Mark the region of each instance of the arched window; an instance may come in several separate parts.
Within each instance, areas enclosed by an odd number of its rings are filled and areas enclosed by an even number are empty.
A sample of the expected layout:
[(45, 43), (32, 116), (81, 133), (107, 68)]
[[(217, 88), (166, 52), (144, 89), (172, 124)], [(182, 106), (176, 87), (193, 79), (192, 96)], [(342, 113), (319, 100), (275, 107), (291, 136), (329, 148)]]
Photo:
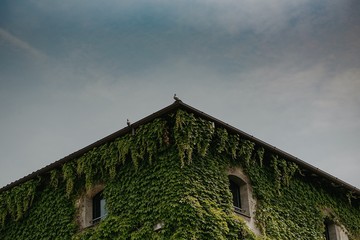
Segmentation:
[(250, 216), (248, 189), (246, 182), (245, 182), (237, 176), (231, 175), (229, 175), (229, 188), (232, 195), (232, 201), (234, 209), (235, 212), (246, 216)]
[(325, 218), (324, 223), (324, 231), (323, 235), (325, 240), (347, 240), (349, 239), (347, 234), (345, 230), (344, 232), (344, 228), (341, 227), (328, 218)]
[(77, 215), (77, 219), (81, 230), (85, 228), (90, 227), (99, 222), (107, 215), (106, 204), (106, 200), (103, 195), (104, 185), (102, 184), (98, 184), (93, 187), (83, 194), (81, 196), (76, 203), (79, 210)]
[(92, 207), (93, 213), (92, 222), (93, 224), (97, 223), (107, 215), (106, 205), (106, 201), (104, 197), (103, 196), (103, 192), (101, 191), (94, 196), (92, 200)]

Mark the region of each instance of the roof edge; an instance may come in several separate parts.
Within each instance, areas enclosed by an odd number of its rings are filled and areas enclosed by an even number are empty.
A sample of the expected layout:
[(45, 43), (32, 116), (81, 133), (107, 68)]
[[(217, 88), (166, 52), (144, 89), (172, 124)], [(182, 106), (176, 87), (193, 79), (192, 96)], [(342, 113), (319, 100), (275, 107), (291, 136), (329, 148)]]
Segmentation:
[(234, 133), (238, 133), (239, 135), (248, 140), (252, 141), (268, 150), (277, 154), (280, 156), (285, 158), (297, 164), (301, 167), (329, 180), (336, 184), (344, 187), (351, 191), (352, 191), (360, 195), (360, 189), (324, 171), (296, 157), (276, 147), (245, 132), (222, 121), (205, 113), (194, 108), (182, 102), (181, 103), (182, 106), (194, 113), (201, 116), (201, 117), (214, 122), (221, 125), (229, 131)]
[(114, 140), (119, 137), (131, 132), (132, 128), (135, 128), (139, 126), (147, 123), (158, 117), (159, 117), (176, 109), (180, 106), (181, 101), (175, 101), (174, 103), (152, 114), (151, 114), (144, 118), (111, 134), (93, 143), (58, 160), (38, 170), (31, 173), (0, 188), (0, 193), (8, 190), (14, 187), (32, 179), (39, 175), (43, 175), (52, 170), (56, 168), (61, 167), (65, 163), (75, 158), (79, 157), (92, 149), (100, 146), (106, 143)]
[(23, 177), (0, 188), (0, 193), (8, 190), (14, 187), (32, 179), (37, 176), (43, 175), (56, 168), (60, 167), (65, 163), (84, 154), (94, 148), (102, 145), (128, 133), (131, 132), (132, 128), (136, 128), (141, 125), (145, 124), (163, 115), (171, 112), (179, 108), (186, 110), (200, 117), (208, 120), (227, 129), (230, 132), (239, 134), (244, 139), (252, 141), (256, 144), (263, 147), (268, 150), (297, 164), (302, 168), (312, 172), (317, 175), (326, 179), (335, 184), (343, 187), (359, 195), (360, 195), (360, 189), (336, 177), (282, 150), (255, 137), (224, 122), (201, 111), (191, 106), (184, 103), (180, 100), (176, 100), (174, 103), (162, 109), (151, 114), (144, 118), (101, 139), (48, 165)]

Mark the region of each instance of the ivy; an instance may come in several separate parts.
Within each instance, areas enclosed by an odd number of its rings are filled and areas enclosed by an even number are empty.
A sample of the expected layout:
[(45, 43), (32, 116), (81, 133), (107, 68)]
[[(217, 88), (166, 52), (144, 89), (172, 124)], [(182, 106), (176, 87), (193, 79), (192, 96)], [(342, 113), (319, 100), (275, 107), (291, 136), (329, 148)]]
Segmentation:
[(72, 235), (76, 234), (76, 225), (74, 221), (75, 217), (75, 210), (73, 201), (69, 201), (69, 198), (64, 195), (65, 190), (64, 186), (58, 186), (57, 190), (51, 186), (49, 186), (36, 192), (32, 205), (28, 210), (26, 215), (25, 215), (20, 219), (16, 221), (7, 220), (4, 226), (0, 230), (0, 239), (5, 240), (23, 239), (30, 240), (47, 239), (70, 240)]
[(105, 169), (107, 173), (108, 171), (109, 177), (112, 180), (116, 177), (117, 169), (120, 165), (121, 164), (123, 164), (125, 160), (121, 160), (119, 157), (119, 153), (117, 147), (118, 146), (114, 143), (110, 143), (109, 145), (108, 154), (108, 158), (104, 161), (105, 165)]
[(192, 156), (195, 148), (201, 156), (205, 156), (207, 152), (213, 136), (215, 131), (215, 126), (212, 122), (195, 117), (194, 114), (189, 114), (182, 110), (178, 110), (175, 117), (176, 121), (175, 120), (174, 134), (175, 142), (178, 149), (181, 164), (183, 167), (186, 161), (189, 165), (192, 161)]
[(71, 161), (64, 164), (62, 168), (63, 176), (64, 181), (65, 179), (66, 185), (66, 195), (69, 197), (72, 192), (74, 187), (74, 183), (76, 178), (76, 170), (75, 172), (74, 162)]
[(1, 193), (0, 196), (1, 207), (0, 210), (0, 221), (3, 226), (8, 215), (14, 220), (17, 221), (25, 214), (32, 204), (36, 190), (37, 185), (39, 181), (37, 180), (30, 180), (21, 185), (17, 186), (6, 192)]
[(108, 147), (106, 144), (98, 148), (96, 148), (86, 153), (76, 161), (77, 164), (76, 171), (79, 176), (84, 176), (85, 178), (85, 187), (87, 190), (91, 189), (91, 188), (98, 179), (103, 179), (105, 175), (105, 169), (98, 166), (103, 166), (105, 162), (105, 160), (108, 156)]
[(228, 146), (228, 133), (226, 129), (222, 128), (216, 128), (215, 131), (216, 137), (218, 140), (217, 144), (216, 142), (217, 147), (216, 149), (218, 153), (221, 153), (225, 151), (227, 146)]
[(131, 157), (133, 161), (135, 168), (139, 168), (138, 167), (139, 162), (146, 158), (148, 159), (149, 163), (152, 163), (155, 154), (162, 150), (166, 144), (165, 142), (167, 130), (165, 120), (157, 119), (147, 125), (143, 125), (136, 129), (136, 133), (131, 137), (129, 144), (125, 144), (126, 149), (128, 146), (131, 152)]
[[(360, 211), (359, 202), (351, 206), (346, 200), (346, 194), (342, 194), (341, 191), (335, 192), (321, 184), (308, 180), (298, 173), (298, 166), (293, 163), (284, 161), (277, 156), (271, 156), (271, 164), (262, 166), (258, 163), (251, 165), (246, 169), (252, 182), (253, 189), (258, 201), (256, 214), (258, 226), (263, 235), (275, 239), (323, 239), (324, 225), (324, 219), (329, 218), (334, 222), (344, 226), (349, 231), (350, 239), (358, 239), (360, 236), (360, 221), (359, 217)], [(331, 212), (331, 215), (323, 215), (324, 209)]]
[(118, 153), (118, 159), (120, 163), (125, 164), (126, 159), (130, 151), (130, 148), (132, 143), (130, 139), (131, 139), (131, 136), (127, 135), (125, 135), (116, 141)]
[(240, 138), (238, 135), (230, 135), (229, 138), (229, 144), (231, 155), (233, 159), (236, 159), (238, 155), (238, 151)]
[[(0, 194), (0, 239), (195, 239), (322, 239), (324, 217), (344, 225), (349, 232), (352, 240), (360, 237), (359, 201), (350, 193), (335, 192), (329, 188), (305, 178), (296, 164), (285, 160), (263, 148), (209, 121), (179, 109), (176, 113), (156, 119), (146, 124), (133, 128), (131, 132), (103, 145), (92, 149), (81, 156), (66, 163), (59, 169), (54, 169), (40, 179), (35, 179), (22, 184)], [(231, 194), (228, 188), (228, 178), (225, 171), (231, 166), (242, 167), (249, 177), (257, 202), (256, 214), (257, 226), (262, 234), (261, 238), (251, 232), (242, 218), (233, 213)], [(105, 183), (104, 194), (106, 198), (109, 215), (95, 227), (81, 231), (77, 229), (77, 219), (75, 203), (85, 189), (90, 189), (99, 182)], [(164, 227), (158, 231), (153, 230), (154, 225), (163, 221)]]
[(50, 173), (50, 185), (56, 189), (57, 189), (57, 188), (59, 184), (59, 173), (57, 169), (53, 169), (55, 170), (51, 170)]
[(249, 166), (252, 159), (252, 155), (254, 150), (255, 144), (253, 142), (246, 140), (242, 140), (241, 146), (240, 149), (240, 153), (239, 153), (243, 160), (245, 164), (245, 166)]
[(288, 186), (290, 185), (290, 181), (291, 179), (297, 171), (298, 167), (295, 163), (289, 162), (283, 159), (279, 159), (277, 155), (272, 155), (271, 158), (271, 165), (273, 169), (274, 173), (275, 187), (279, 193), (283, 185), (284, 186)]
[(265, 151), (264, 148), (260, 147), (256, 150), (256, 157), (255, 161), (256, 159), (259, 161), (259, 165), (262, 169), (263, 165), (264, 155)]

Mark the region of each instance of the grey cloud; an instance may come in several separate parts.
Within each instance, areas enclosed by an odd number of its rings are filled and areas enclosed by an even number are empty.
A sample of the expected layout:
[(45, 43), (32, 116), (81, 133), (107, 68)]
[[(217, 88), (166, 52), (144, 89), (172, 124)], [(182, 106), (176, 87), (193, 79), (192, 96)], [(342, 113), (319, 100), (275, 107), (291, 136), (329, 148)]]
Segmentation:
[[(267, 2), (259, 1), (212, 0), (171, 2), (167, 1), (57, 1), (27, 1), (26, 7), (14, 2), (9, 3), (11, 17), (0, 16), (2, 29), (8, 29), (31, 47), (47, 54), (46, 62), (34, 65), (33, 58), (20, 58), (25, 49), (16, 54), (0, 45), (1, 53), (7, 53), (8, 59), (2, 56), (0, 99), (1, 114), (0, 159), (6, 171), (16, 165), (17, 173), (6, 177), (0, 174), (3, 185), (60, 158), (125, 126), (126, 118), (135, 121), (171, 103), (173, 94), (177, 93), (185, 102), (285, 150), (320, 168), (334, 169), (334, 176), (343, 176), (346, 166), (339, 173), (335, 170), (342, 152), (350, 170), (356, 169), (358, 144), (360, 135), (358, 123), (359, 115), (358, 78), (359, 74), (359, 17), (354, 13), (359, 4), (354, 1), (300, 1), (292, 2), (281, 0)], [(359, 183), (358, 175), (354, 174), (345, 179), (354, 185)], [(22, 146), (22, 151), (17, 151), (16, 146)]]
[(20, 49), (24, 51), (28, 54), (30, 54), (33, 58), (38, 60), (42, 60), (42, 61), (46, 59), (46, 57), (43, 53), (26, 42), (18, 38), (7, 31), (4, 31), (6, 30), (0, 28), (0, 38), (8, 43), (13, 47), (19, 48)]

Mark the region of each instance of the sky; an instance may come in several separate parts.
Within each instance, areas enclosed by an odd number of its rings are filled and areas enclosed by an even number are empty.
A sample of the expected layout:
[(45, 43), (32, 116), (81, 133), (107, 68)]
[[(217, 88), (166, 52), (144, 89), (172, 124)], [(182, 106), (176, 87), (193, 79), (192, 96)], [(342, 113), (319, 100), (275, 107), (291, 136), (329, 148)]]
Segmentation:
[(72, 153), (126, 126), (126, 118), (134, 122), (172, 103), (174, 92), (184, 102), (297, 157), (360, 189), (360, 0), (268, 0), (185, 0), (181, 1), (143, 0), (120, 1), (76, 0), (51, 1), (47, 0), (1, 0), (0, 8), (0, 187), (12, 182)]

